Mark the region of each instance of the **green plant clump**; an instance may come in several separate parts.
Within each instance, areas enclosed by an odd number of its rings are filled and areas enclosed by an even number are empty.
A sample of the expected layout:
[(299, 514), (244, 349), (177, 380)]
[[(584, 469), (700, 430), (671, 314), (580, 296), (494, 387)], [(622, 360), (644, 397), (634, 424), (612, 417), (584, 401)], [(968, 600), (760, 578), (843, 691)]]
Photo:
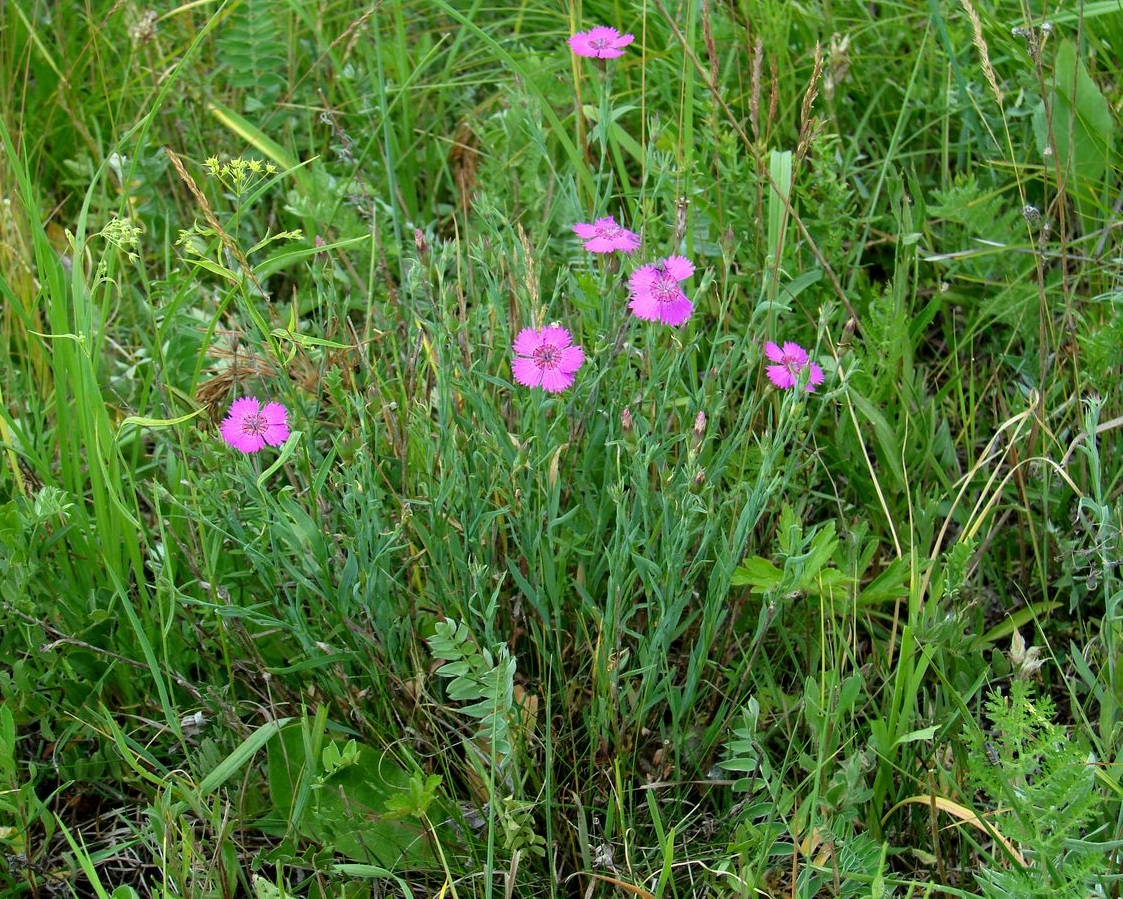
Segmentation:
[(152, 6), (115, 0), (10, 0), (0, 17), (0, 896), (370, 899), (381, 897), (1115, 896), (1123, 834), (1123, 476), (1121, 138), (1123, 27), (1116, 0), (1040, 7), (1003, 0), (916, 4), (770, 0), (233, 1)]

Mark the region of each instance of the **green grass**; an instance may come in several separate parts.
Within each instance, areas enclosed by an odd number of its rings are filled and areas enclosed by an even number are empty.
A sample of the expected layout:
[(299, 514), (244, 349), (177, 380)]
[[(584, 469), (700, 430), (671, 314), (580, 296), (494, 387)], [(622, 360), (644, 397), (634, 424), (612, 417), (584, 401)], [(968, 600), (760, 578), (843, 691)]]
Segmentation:
[[(0, 651), (0, 895), (125, 897), (626, 896), (1115, 896), (1123, 826), (1122, 399), (1123, 293), (1118, 220), (1121, 20), (1114, 2), (1067, 6), (1045, 21), (1014, 3), (537, 2), (234, 3), (167, 7), (19, 0), (0, 7)], [(572, 388), (554, 395), (516, 385), (510, 372), (514, 335), (554, 320), (570, 329), (586, 357)], [(630, 315), (626, 279), (636, 267), (672, 254), (690, 258), (693, 317), (678, 329)], [(243, 394), (286, 404), (294, 433), (284, 445), (245, 456), (223, 443), (217, 425)], [(826, 373), (815, 392), (776, 389), (766, 376), (765, 341), (798, 341)], [(634, 257), (593, 257), (573, 235), (572, 224), (611, 214), (644, 237)], [(603, 22), (637, 36), (621, 58), (602, 64), (569, 53), (568, 35)]]

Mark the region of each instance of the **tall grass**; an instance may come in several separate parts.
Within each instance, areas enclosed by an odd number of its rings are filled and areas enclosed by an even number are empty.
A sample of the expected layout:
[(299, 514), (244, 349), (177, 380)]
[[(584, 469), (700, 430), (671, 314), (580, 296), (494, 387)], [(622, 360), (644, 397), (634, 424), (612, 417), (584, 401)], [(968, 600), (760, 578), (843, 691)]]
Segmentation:
[[(26, 1), (0, 9), (0, 338), (8, 364), (0, 370), (0, 827), (5, 895), (382, 896), (1109, 895), (1120, 828), (1120, 467), (1118, 174), (1119, 18), (1106, 2), (1036, 18), (1015, 4), (597, 3), (237, 3), (166, 8)], [(518, 386), (510, 371), (515, 334), (557, 320), (586, 352), (574, 386), (556, 394)], [(691, 321), (678, 329), (629, 314), (628, 275), (672, 254), (693, 261)], [(293, 433), (283, 446), (243, 456), (216, 429), (234, 397), (248, 395), (286, 404)], [(815, 391), (778, 389), (766, 374), (768, 342), (799, 342), (826, 374)], [(606, 214), (643, 235), (634, 256), (594, 257), (571, 230)], [(572, 55), (566, 37), (600, 23), (635, 34), (623, 57), (601, 62)]]

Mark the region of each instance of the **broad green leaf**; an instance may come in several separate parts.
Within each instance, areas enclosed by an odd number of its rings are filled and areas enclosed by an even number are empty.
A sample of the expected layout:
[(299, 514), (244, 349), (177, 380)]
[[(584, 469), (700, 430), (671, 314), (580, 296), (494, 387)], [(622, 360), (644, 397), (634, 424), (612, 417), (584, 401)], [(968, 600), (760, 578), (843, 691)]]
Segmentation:
[(861, 692), (864, 682), (861, 674), (857, 673), (847, 678), (843, 683), (839, 696), (837, 707), (841, 711), (848, 711), (854, 704)]
[(735, 586), (742, 586), (749, 585), (759, 590), (766, 590), (778, 586), (783, 578), (783, 572), (777, 567), (766, 559), (759, 557), (751, 557), (735, 569), (731, 577), (731, 584)]
[[(284, 826), (353, 861), (396, 868), (405, 865), (412, 868), (427, 868), (436, 864), (431, 837), (422, 821), (394, 818), (397, 803), (391, 802), (394, 797), (411, 795), (411, 775), (384, 752), (355, 741), (353, 750), (342, 744), (329, 752), (323, 729), (313, 735), (312, 746), (306, 746), (302, 723), (294, 722), (280, 730), (278, 738), (269, 744), (269, 777), (271, 800), (281, 819), (268, 822), (270, 826)], [(325, 752), (333, 758), (338, 754), (339, 758), (352, 757), (353, 764), (341, 766), (332, 774), (322, 773), (319, 763)], [(301, 783), (311, 781), (307, 805), (299, 814), (294, 805)], [(435, 809), (430, 817), (433, 821), (448, 821), (450, 814), (447, 809)], [(439, 837), (444, 845), (455, 844), (455, 837), (441, 828)], [(307, 721), (303, 726), (317, 729), (317, 722)], [(309, 751), (318, 753), (318, 757), (309, 758)], [(316, 736), (324, 740), (322, 750)]]
[(1039, 153), (1046, 159), (1050, 148), (1050, 129), (1058, 161), (1066, 177), (1076, 179), (1077, 198), (1083, 203), (1091, 199), (1105, 173), (1114, 145), (1114, 120), (1108, 102), (1077, 55), (1075, 45), (1066, 39), (1058, 46), (1051, 93), (1047, 100), (1040, 103), (1034, 112), (1033, 123)]
[(242, 276), (228, 268), (203, 257), (192, 257), (189, 261), (194, 266), (210, 272), (235, 285), (241, 284)]
[(788, 208), (791, 199), (793, 179), (793, 153), (789, 151), (780, 151), (772, 150), (769, 157), (769, 165), (772, 189), (768, 195), (768, 253), (772, 258), (777, 270), (782, 256), (784, 230), (789, 217)]
[(793, 301), (807, 288), (822, 280), (823, 272), (822, 268), (813, 268), (801, 273), (790, 281), (781, 285), (780, 290), (787, 300)]
[(1031, 604), (1008, 614), (997, 624), (985, 633), (976, 637), (971, 645), (978, 649), (984, 648), (994, 643), (1007, 639), (1013, 631), (1033, 621), (1045, 618), (1054, 610), (1062, 606), (1062, 602), (1046, 600)]
[(255, 874), (252, 879), (252, 883), (255, 899), (291, 899), (290, 895), (260, 875)]
[(829, 598), (842, 598), (854, 587), (854, 578), (835, 567), (822, 569), (804, 585), (798, 588), (803, 592)]
[(897, 600), (907, 595), (907, 589), (905, 585), (910, 575), (909, 558), (906, 556), (895, 559), (871, 582), (860, 592), (859, 601), (863, 604), (871, 604)]
[(833, 521), (828, 521), (813, 537), (810, 550), (805, 556), (789, 560), (797, 573), (793, 589), (802, 592), (809, 589), (825, 564), (831, 559), (838, 544)]

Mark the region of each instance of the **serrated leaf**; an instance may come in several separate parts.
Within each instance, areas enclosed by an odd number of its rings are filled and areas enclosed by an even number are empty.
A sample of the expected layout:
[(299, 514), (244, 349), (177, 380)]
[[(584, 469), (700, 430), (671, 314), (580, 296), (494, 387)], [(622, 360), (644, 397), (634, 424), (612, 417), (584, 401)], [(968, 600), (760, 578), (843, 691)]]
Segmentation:
[(837, 568), (827, 568), (819, 571), (807, 586), (802, 588), (805, 592), (821, 596), (830, 597), (839, 594), (843, 594), (853, 588), (854, 584), (853, 578)]
[(862, 590), (859, 596), (859, 601), (864, 604), (879, 603), (898, 599), (908, 594), (905, 584), (910, 574), (909, 561), (907, 556), (894, 559), (873, 581)]
[[(411, 775), (388, 754), (373, 747), (356, 743), (354, 762), (322, 778), (318, 775), (319, 743), (327, 739), (323, 729), (324, 720), (295, 722), (283, 727), (269, 745), (269, 789), (273, 809), (286, 829), (327, 846), (345, 858), (391, 866), (406, 865), (424, 869), (434, 864), (433, 835), (421, 822), (393, 818), (383, 812), (392, 797), (410, 794)], [(448, 820), (448, 810), (433, 813), (436, 821)], [(442, 830), (439, 836), (442, 842), (456, 838)], [(346, 746), (338, 753), (341, 758), (349, 754)]]
[(759, 590), (765, 590), (778, 586), (783, 578), (783, 571), (767, 560), (761, 557), (751, 557), (735, 569), (731, 577), (731, 585), (736, 586), (750, 585)]
[(803, 592), (809, 589), (825, 564), (831, 559), (838, 544), (833, 521), (828, 521), (813, 537), (811, 547), (808, 553), (802, 557), (797, 557), (791, 561), (798, 572), (793, 589)]

